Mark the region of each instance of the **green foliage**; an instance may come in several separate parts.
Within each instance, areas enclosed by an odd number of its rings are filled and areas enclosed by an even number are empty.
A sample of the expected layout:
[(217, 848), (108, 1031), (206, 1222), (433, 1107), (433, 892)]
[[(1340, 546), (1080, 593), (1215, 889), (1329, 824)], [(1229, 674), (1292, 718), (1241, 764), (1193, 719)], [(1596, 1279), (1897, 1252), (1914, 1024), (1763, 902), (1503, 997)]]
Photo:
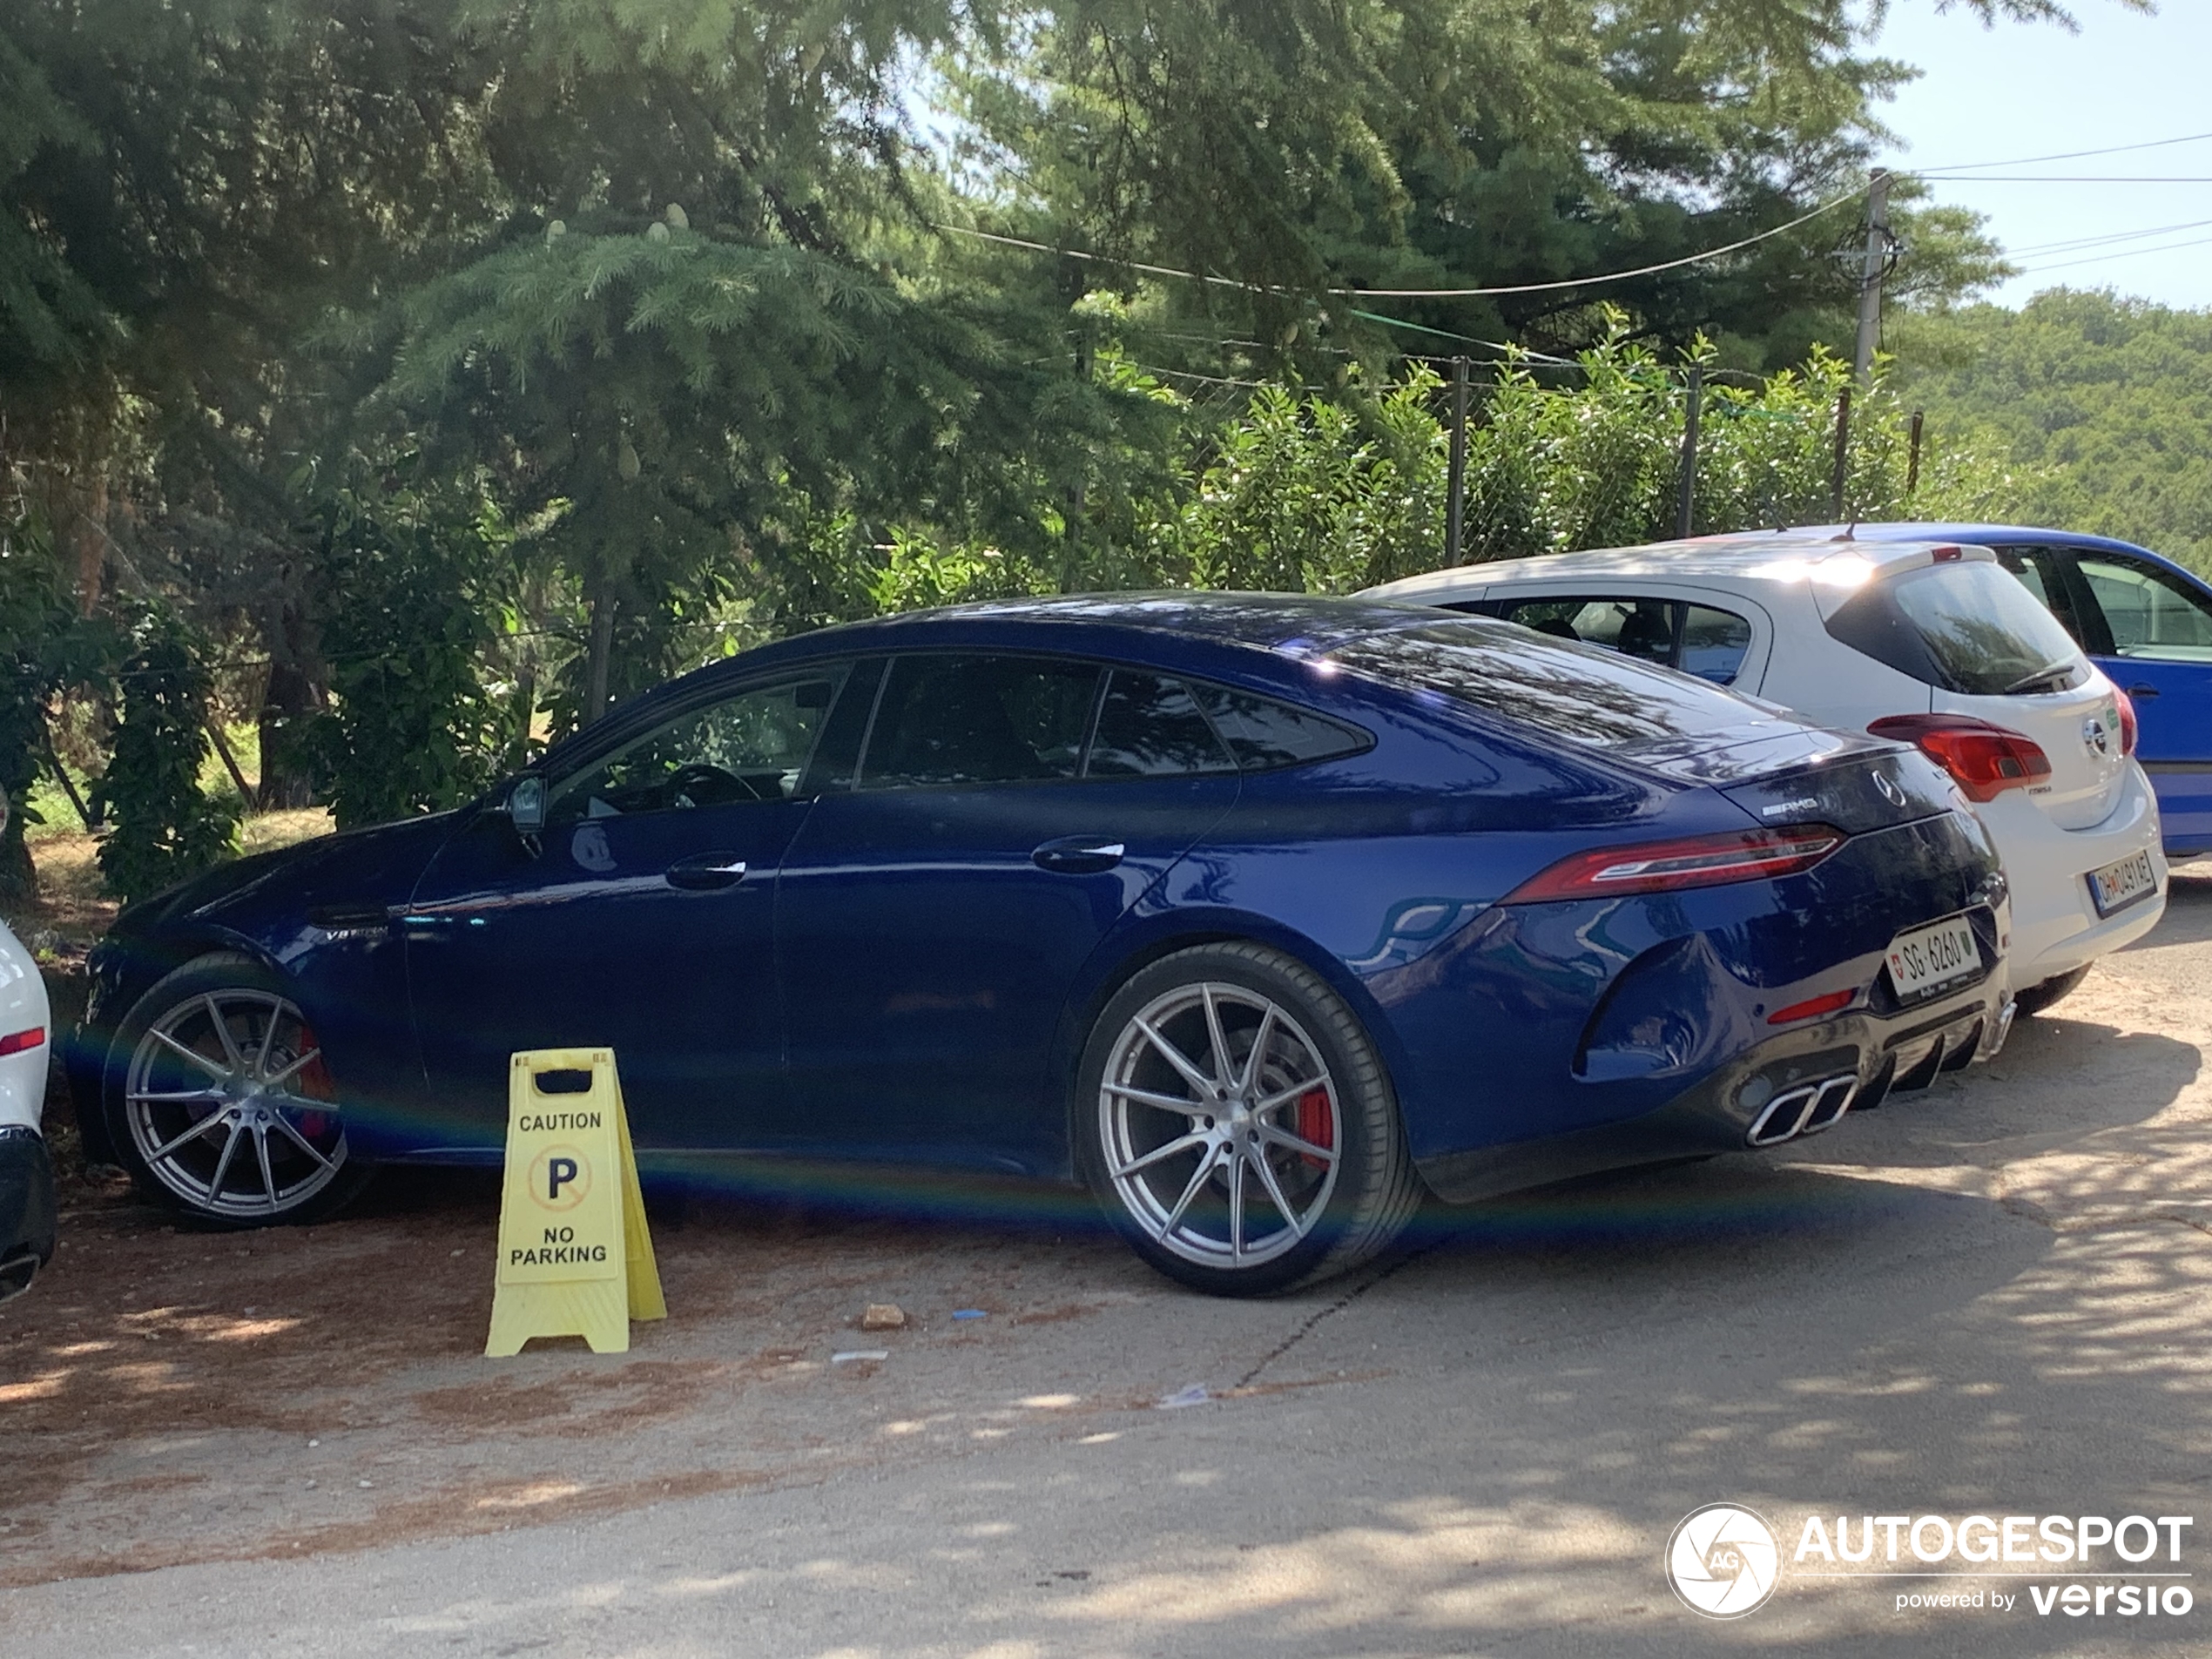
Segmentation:
[(887, 613), (1036, 592), (1046, 586), (1042, 573), (1021, 559), (1009, 559), (997, 549), (964, 544), (944, 545), (924, 532), (902, 528), (894, 529), (886, 562), (869, 584), (869, 596), (879, 612)]
[(1243, 416), (1217, 433), (1187, 505), (1170, 529), (1198, 585), (1238, 589), (1345, 591), (1432, 566), (1442, 539), (1446, 440), (1443, 426), (1428, 408), (1440, 384), (1432, 372), (1420, 368), (1375, 399), (1352, 403), (1314, 395), (1301, 398), (1278, 385), (1260, 388)]
[(333, 705), (319, 720), (311, 738), (339, 827), (347, 828), (455, 806), (485, 787), (513, 743), (512, 712), (496, 705), (483, 683), (479, 664), (491, 637), (492, 595), (485, 583), (508, 533), (489, 505), (479, 502), (473, 519), (444, 504), (396, 494), (369, 501), (349, 494), (325, 505), (318, 570), (321, 642), (331, 667)]
[(113, 630), (102, 621), (81, 618), (71, 605), (61, 562), (42, 521), (25, 516), (11, 524), (0, 525), (0, 788), (6, 789), (12, 808), (4, 835), (0, 835), (0, 898), (28, 898), (35, 887), (35, 873), (24, 834), (29, 825), (44, 821), (30, 799), (42, 768), (50, 769), (50, 717), (56, 696), (68, 689), (105, 688), (120, 652)]
[[(1262, 387), (1243, 415), (1218, 433), (1187, 506), (1163, 529), (1200, 585), (1345, 591), (1434, 567), (1442, 562), (1448, 441), (1440, 415), (1442, 383), (1420, 368), (1378, 398), (1359, 402)], [(1688, 378), (1625, 338), (1617, 322), (1607, 340), (1577, 356), (1575, 374), (1524, 365), (1502, 371), (1475, 405), (1468, 434), (1463, 556), (1476, 562), (1667, 539), (1676, 532)], [(1693, 528), (1702, 534), (1827, 520), (1834, 516), (1833, 474), (1838, 399), (1851, 381), (1848, 366), (1823, 353), (1805, 369), (1749, 386), (1710, 383), (1703, 405)], [(1882, 379), (1856, 396), (1847, 451), (1844, 517), (1973, 517), (2005, 510), (2027, 483), (1966, 444), (1946, 443), (1924, 455), (1919, 492), (1908, 497), (1909, 418), (1894, 391)], [(1692, 356), (1710, 367), (1709, 347)]]
[(209, 752), (206, 731), (210, 679), (187, 631), (165, 607), (148, 606), (133, 631), (131, 651), (118, 672), (120, 709), (110, 762), (94, 791), (95, 809), (113, 824), (97, 855), (108, 887), (127, 902), (135, 901), (210, 867), (235, 851), (236, 811), (203, 793), (199, 779)]
[(2014, 509), (2024, 523), (2107, 535), (2147, 546), (2212, 575), (2212, 313), (2169, 309), (2104, 292), (2057, 289), (2040, 293), (2017, 312), (1983, 305), (1912, 321), (1897, 334), (1912, 401), (1925, 401), (1935, 427), (1962, 429), (2011, 450), (2027, 477)]

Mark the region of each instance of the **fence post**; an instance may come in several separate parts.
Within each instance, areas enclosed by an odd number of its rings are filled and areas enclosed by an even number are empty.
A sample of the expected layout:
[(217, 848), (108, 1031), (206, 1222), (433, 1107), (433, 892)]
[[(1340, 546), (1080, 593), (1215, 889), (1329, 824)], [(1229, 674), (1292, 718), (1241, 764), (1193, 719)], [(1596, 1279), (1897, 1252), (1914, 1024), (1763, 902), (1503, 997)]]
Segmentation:
[(1463, 355), (1452, 359), (1452, 408), (1448, 469), (1445, 563), (1448, 568), (1462, 563), (1463, 523), (1470, 359)]
[(1838, 401), (1831, 488), (1831, 521), (1840, 521), (1844, 518), (1847, 479), (1850, 430), (1852, 393), (1847, 386), (1840, 392)]
[(1925, 412), (1916, 408), (1910, 416), (1908, 472), (1905, 493), (1909, 502), (1916, 494), (1920, 469), (1925, 423)]
[(1685, 422), (1680, 464), (1677, 509), (1677, 537), (1686, 539), (1693, 534), (1694, 509), (1702, 401), (1703, 366), (1694, 365), (1689, 369), (1685, 410)]

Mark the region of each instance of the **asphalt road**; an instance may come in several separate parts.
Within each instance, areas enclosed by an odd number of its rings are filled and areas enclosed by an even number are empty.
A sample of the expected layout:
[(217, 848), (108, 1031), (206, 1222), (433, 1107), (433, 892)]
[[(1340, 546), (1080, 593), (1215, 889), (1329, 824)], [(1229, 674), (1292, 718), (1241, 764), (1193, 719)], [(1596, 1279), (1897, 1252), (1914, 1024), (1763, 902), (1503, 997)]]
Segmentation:
[[(1298, 1298), (1234, 1305), (1179, 1293), (1064, 1217), (941, 1218), (922, 1226), (705, 1211), (661, 1238), (673, 1317), (619, 1359), (554, 1347), (497, 1363), (479, 1359), (490, 1217), (481, 1192), (455, 1190), (282, 1240), (207, 1247), (125, 1211), (86, 1218), (78, 1256), (0, 1319), (0, 1434), (44, 1409), (37, 1490), (1, 1444), (0, 1653), (30, 1655), (984, 1656), (1194, 1654), (2202, 1653), (2212, 1649), (2212, 1096), (2202, 1052), (2212, 1027), (2212, 877), (2182, 877), (2162, 927), (2015, 1038), (1999, 1062), (1788, 1151), (1616, 1177), (1434, 1220), (1399, 1260)], [(2193, 1515), (2164, 1588), (2188, 1589), (2193, 1610), (2152, 1619), (2033, 1605), (2069, 1581), (1878, 1579), (1791, 1559), (1807, 1516)], [(1780, 1587), (1755, 1613), (1718, 1623), (1679, 1603), (1662, 1568), (1670, 1531), (1692, 1509), (1723, 1501), (1754, 1508), (1784, 1537)], [(223, 1310), (162, 1287), (165, 1258), (197, 1251), (269, 1304)], [(318, 1323), (313, 1286), (370, 1284), (369, 1314)], [(880, 1338), (849, 1328), (864, 1301), (899, 1300), (915, 1323)], [(1898, 1611), (1899, 1595), (1963, 1592), (1985, 1605)]]

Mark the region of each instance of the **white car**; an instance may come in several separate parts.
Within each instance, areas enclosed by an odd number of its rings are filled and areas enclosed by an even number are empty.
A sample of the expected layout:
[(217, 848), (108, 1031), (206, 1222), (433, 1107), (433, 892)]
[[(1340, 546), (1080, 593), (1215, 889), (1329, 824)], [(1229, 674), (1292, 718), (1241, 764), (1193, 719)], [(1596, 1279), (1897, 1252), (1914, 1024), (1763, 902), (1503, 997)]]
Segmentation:
[(1914, 743), (1944, 765), (1991, 832), (2013, 887), (2012, 979), (2023, 1015), (2047, 1008), (2078, 984), (2094, 959), (2148, 933), (2164, 912), (2167, 877), (2154, 790), (2134, 754), (2134, 708), (1990, 549), (1932, 542), (1858, 542), (1844, 536), (1784, 530), (1463, 566), (1389, 583), (1369, 596), (1485, 614), (1621, 651), (1784, 706), (1820, 724)]
[[(44, 982), (34, 960), (4, 924), (0, 924), (0, 1301), (24, 1291), (55, 1251), (56, 1196), (52, 1167), (42, 1131), (51, 1031), (49, 1003)], [(0, 794), (0, 828), (4, 828), (8, 811), (4, 794)]]

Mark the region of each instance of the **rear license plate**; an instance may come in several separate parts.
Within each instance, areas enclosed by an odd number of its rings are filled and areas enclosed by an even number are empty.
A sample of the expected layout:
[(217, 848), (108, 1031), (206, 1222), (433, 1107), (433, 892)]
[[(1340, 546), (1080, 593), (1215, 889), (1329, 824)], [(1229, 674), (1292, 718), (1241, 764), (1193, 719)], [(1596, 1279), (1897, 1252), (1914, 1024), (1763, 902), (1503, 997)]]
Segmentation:
[(2157, 894), (2157, 880), (2148, 848), (2089, 873), (2087, 879), (2099, 915), (2107, 915)]
[(1957, 917), (1898, 935), (1887, 951), (1886, 961), (1894, 990), (1902, 1002), (1919, 1001), (1979, 973), (1982, 962), (1972, 924), (1964, 917)]

